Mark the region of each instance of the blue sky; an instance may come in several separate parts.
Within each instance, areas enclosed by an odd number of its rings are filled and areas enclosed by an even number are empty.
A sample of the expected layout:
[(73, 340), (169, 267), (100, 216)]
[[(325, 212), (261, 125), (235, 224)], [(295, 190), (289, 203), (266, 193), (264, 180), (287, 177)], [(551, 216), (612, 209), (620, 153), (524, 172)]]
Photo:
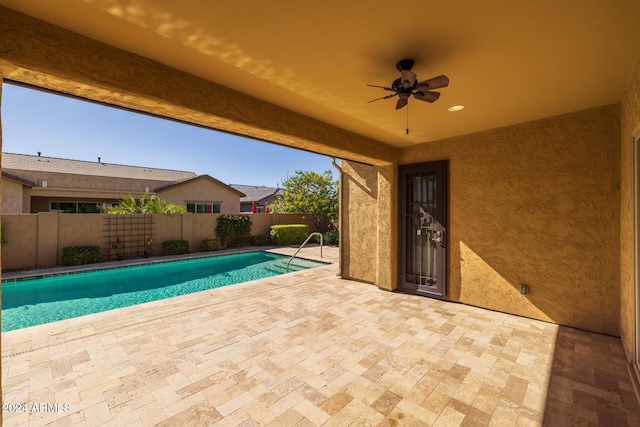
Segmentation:
[(276, 187), (297, 170), (323, 172), (329, 169), (336, 180), (338, 174), (328, 157), (196, 127), (35, 90), (4, 83), (2, 90), (2, 152), (36, 155), (39, 150), (45, 156), (79, 160), (96, 161), (99, 156), (103, 162), (130, 165), (191, 171), (200, 174), (208, 174), (228, 184), (264, 185)]

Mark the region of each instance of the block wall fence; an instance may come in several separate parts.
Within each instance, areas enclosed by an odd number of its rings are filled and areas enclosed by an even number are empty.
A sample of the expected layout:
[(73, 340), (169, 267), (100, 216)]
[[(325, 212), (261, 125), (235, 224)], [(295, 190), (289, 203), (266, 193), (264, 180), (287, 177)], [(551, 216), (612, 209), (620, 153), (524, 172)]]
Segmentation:
[[(37, 267), (53, 267), (61, 264), (62, 248), (71, 246), (100, 245), (105, 261), (109, 259), (109, 255), (116, 256), (111, 246), (114, 234), (113, 229), (109, 230), (109, 214), (65, 214), (42, 212), (35, 214), (3, 214), (2, 219), (8, 241), (1, 249), (2, 270), (23, 269)], [(215, 238), (215, 228), (220, 214), (200, 214), (186, 213), (181, 215), (149, 215), (149, 220), (153, 225), (145, 230), (120, 228), (117, 236), (127, 245), (139, 245), (135, 252), (142, 252), (142, 240), (148, 234), (153, 241), (149, 248), (151, 255), (162, 255), (162, 242), (169, 240), (188, 240), (190, 252), (199, 252), (202, 240)], [(299, 214), (270, 214), (247, 214), (252, 221), (251, 236), (268, 235), (271, 225), (282, 224), (308, 224), (312, 232), (314, 228), (310, 220)], [(132, 254), (132, 249), (126, 246), (125, 254)], [(110, 215), (119, 219), (126, 215)]]

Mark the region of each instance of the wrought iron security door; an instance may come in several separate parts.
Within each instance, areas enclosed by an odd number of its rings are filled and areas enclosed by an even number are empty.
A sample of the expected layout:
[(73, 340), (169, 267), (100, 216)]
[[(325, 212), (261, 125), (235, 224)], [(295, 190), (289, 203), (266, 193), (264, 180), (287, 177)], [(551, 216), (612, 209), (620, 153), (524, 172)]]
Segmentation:
[(400, 287), (404, 290), (415, 293), (444, 298), (446, 294), (446, 253), (447, 237), (446, 232), (447, 198), (447, 161), (402, 166), (400, 170), (401, 194), (401, 274)]

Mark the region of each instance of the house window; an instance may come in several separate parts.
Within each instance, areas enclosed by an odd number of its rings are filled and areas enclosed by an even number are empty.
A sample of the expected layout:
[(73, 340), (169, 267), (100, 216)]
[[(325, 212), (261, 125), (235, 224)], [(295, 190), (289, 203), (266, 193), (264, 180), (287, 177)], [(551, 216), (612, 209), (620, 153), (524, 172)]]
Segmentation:
[(85, 202), (55, 202), (51, 201), (50, 204), (50, 212), (67, 213), (107, 213), (110, 207), (117, 206), (117, 204), (107, 203)]
[(220, 206), (220, 202), (206, 202), (204, 203), (187, 203), (187, 212), (198, 213), (221, 213)]
[(78, 213), (101, 213), (102, 209), (102, 204), (100, 203), (78, 203)]
[(67, 213), (77, 213), (77, 203), (73, 202), (51, 202), (50, 212)]

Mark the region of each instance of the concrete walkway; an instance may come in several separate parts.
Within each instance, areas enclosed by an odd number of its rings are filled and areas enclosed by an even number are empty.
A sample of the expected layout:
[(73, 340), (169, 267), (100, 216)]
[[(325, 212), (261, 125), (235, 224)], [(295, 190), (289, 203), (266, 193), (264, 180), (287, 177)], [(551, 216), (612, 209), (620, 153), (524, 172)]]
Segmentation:
[[(630, 382), (619, 339), (491, 311), (422, 297), (382, 291), (371, 285), (339, 279), (336, 264), (318, 268), (4, 333), (2, 337), (2, 383), (5, 407), (4, 425), (207, 426), (321, 426), (375, 425), (498, 426), (640, 425), (640, 410)], [(303, 249), (303, 256), (312, 257), (317, 248)], [(337, 259), (336, 248), (326, 259)]]

